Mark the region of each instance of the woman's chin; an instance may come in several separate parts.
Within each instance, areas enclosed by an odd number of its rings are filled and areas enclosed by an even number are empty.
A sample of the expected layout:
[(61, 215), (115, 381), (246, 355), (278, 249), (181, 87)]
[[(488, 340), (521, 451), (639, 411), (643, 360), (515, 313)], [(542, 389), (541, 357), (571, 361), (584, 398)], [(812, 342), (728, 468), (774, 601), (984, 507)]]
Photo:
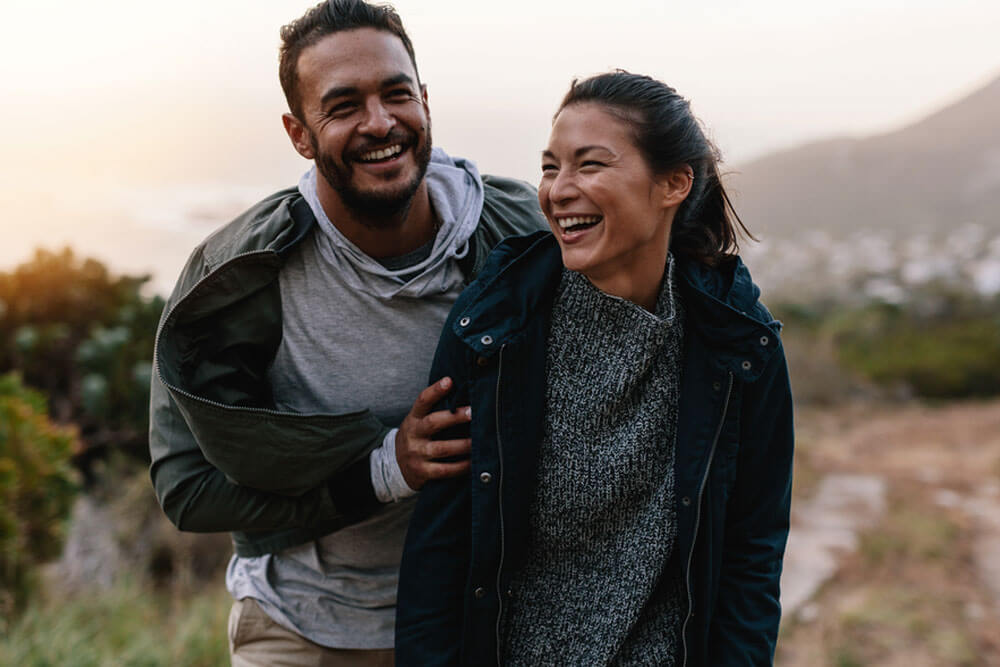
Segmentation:
[(568, 269), (586, 275), (586, 269), (589, 263), (579, 252), (574, 249), (568, 249), (563, 247), (561, 252), (563, 265)]

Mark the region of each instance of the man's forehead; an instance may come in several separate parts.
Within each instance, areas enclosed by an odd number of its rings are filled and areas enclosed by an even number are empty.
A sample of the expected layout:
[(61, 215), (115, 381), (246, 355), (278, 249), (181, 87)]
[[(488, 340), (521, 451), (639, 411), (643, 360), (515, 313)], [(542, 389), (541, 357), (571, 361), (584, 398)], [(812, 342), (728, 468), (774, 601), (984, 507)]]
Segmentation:
[(300, 84), (321, 95), (332, 86), (372, 87), (393, 78), (406, 76), (415, 81), (416, 75), (413, 64), (400, 38), (390, 32), (368, 28), (360, 28), (327, 35), (303, 50), (299, 57), (298, 70)]

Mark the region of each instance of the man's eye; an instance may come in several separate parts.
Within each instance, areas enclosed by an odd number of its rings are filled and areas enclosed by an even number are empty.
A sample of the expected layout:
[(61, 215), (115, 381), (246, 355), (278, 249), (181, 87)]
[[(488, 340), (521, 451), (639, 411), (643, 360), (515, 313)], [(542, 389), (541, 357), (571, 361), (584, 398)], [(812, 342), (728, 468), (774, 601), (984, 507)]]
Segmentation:
[(387, 96), (390, 100), (397, 101), (406, 101), (412, 99), (413, 95), (410, 90), (406, 89), (397, 89), (389, 92)]
[(581, 167), (585, 167), (589, 166), (594, 167), (602, 167), (606, 166), (605, 163), (593, 160), (588, 160), (581, 163)]
[(358, 106), (352, 102), (343, 102), (334, 105), (327, 110), (327, 115), (334, 116), (342, 116), (353, 112)]
[(541, 168), (543, 173), (546, 172), (553, 172), (558, 171), (558, 167), (553, 164), (543, 164)]

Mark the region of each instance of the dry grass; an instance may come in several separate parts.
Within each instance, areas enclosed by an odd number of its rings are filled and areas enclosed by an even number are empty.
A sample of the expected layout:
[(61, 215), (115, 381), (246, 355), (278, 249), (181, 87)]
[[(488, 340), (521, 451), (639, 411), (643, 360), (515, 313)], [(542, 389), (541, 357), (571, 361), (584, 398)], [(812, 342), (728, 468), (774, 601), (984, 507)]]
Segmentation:
[(813, 481), (830, 472), (856, 472), (883, 476), (889, 485), (888, 510), (879, 523), (861, 536), (858, 551), (844, 557), (840, 571), (815, 597), (808, 612), (785, 620), (775, 663), (782, 666), (868, 666), (933, 667), (1000, 664), (1000, 601), (986, 587), (976, 566), (974, 548), (987, 526), (958, 506), (941, 505), (936, 499), (943, 488), (961, 497), (990, 491), (1000, 480), (1000, 401), (947, 405), (856, 405), (820, 410), (805, 410), (798, 416), (799, 452), (795, 473), (805, 481), (796, 487), (796, 497), (808, 497)]

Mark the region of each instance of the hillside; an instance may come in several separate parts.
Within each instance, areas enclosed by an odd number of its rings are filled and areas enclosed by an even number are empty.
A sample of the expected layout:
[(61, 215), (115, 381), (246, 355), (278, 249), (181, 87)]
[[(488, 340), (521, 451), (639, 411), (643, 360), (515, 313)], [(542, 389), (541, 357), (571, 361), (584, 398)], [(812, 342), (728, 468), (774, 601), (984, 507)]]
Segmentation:
[(897, 232), (926, 231), (973, 222), (1000, 231), (1000, 76), (985, 87), (911, 125), (889, 133), (863, 138), (831, 139), (772, 154), (737, 168), (730, 181), (739, 214), (756, 233), (768, 238), (789, 237), (806, 230), (822, 230), (839, 237), (861, 229), (877, 228)]

